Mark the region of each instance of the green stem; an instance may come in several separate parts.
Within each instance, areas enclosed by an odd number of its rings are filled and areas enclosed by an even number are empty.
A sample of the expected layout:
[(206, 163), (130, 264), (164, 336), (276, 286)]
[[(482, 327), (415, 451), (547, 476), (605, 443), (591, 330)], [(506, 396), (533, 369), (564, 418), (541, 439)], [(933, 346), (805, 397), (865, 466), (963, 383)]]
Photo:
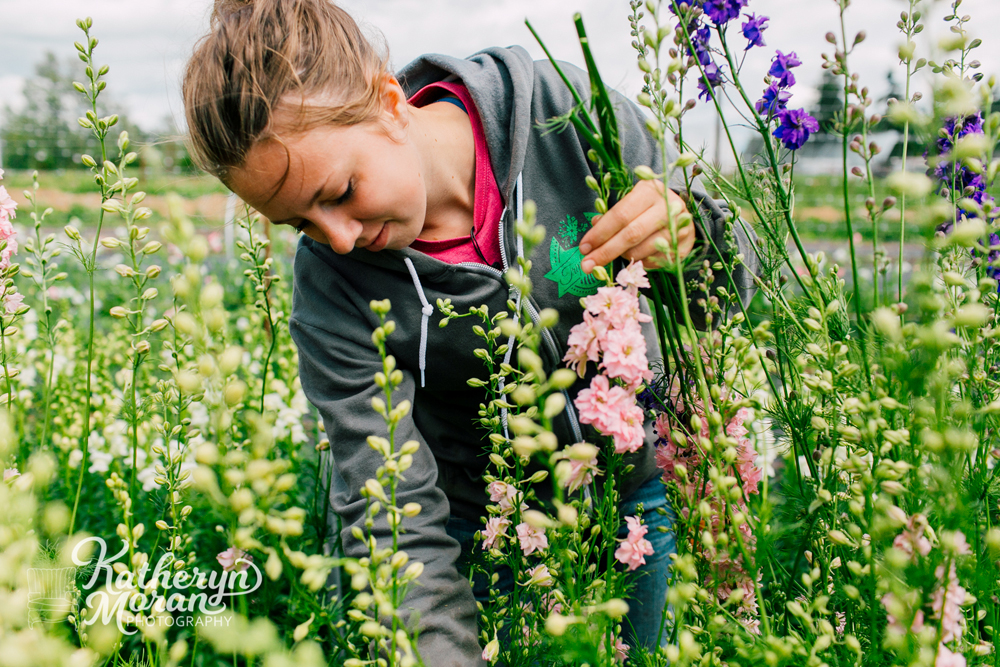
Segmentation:
[(851, 76), (847, 66), (848, 47), (844, 17), (847, 5), (841, 0), (839, 16), (842, 37), (845, 49), (843, 57), (844, 82), (844, 121), (842, 143), (843, 191), (845, 222), (847, 229), (851, 259), (854, 301), (858, 332), (860, 340), (860, 350), (865, 372), (866, 384), (871, 385), (873, 380), (869, 363), (865, 329), (863, 322), (859, 276), (850, 206), (850, 194), (848, 160), (848, 154), (850, 138), (849, 112), (850, 108), (849, 101)]
[[(2, 363), (7, 391), (7, 396), (6, 405), (8, 412), (12, 410), (12, 380), (8, 366), (8, 360), (6, 340), (7, 336), (6, 329), (8, 328), (3, 320), (2, 316), (0, 316), (0, 354), (2, 354)], [(22, 464), (27, 462), (25, 460)]]
[[(900, 197), (899, 255), (898, 264), (898, 283), (897, 288), (898, 302), (903, 303), (903, 272), (906, 219), (906, 194), (902, 193)], [(909, 145), (910, 124), (908, 120), (904, 123), (901, 171), (905, 174), (907, 170), (907, 164)], [(911, 94), (911, 82), (913, 74), (913, 59), (911, 54), (906, 63), (905, 103), (909, 105)], [(908, 20), (913, 22), (913, 14), (917, 0), (909, 0)], [(907, 35), (908, 41), (912, 35), (912, 28), (910, 28)]]
[[(85, 416), (83, 432), (81, 438), (82, 457), (72, 513), (69, 526), (68, 535), (73, 535), (75, 527), (81, 492), (88, 459), (92, 412), (92, 377), (95, 337), (95, 295), (94, 274), (96, 270), (96, 258), (105, 213), (103, 206), (111, 197), (105, 181), (107, 172), (105, 165), (107, 161), (106, 130), (102, 133), (95, 127), (95, 133), (98, 137), (101, 150), (101, 178), (99, 185), (101, 190), (102, 206), (99, 210), (98, 224), (89, 260), (85, 266), (88, 273), (89, 314), (85, 398)], [(96, 118), (97, 112), (97, 101), (98, 92), (96, 84), (92, 83), (91, 110)], [(93, 67), (93, 57), (88, 57), (88, 65)]]

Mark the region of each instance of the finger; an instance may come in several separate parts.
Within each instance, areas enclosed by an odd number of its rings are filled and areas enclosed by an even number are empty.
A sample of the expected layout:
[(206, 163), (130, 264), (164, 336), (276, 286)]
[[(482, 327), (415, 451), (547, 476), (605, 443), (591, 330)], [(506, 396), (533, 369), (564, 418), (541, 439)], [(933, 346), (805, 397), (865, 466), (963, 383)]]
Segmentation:
[(663, 207), (653, 207), (648, 209), (621, 229), (601, 246), (594, 248), (590, 254), (586, 255), (581, 265), (583, 270), (588, 273), (596, 266), (603, 266), (615, 259), (625, 254), (662, 230), (665, 222)]
[[(672, 251), (665, 254), (658, 247), (661, 240), (672, 246), (669, 230), (665, 230), (654, 234), (635, 247), (625, 252), (622, 256), (631, 261), (642, 261), (645, 267), (650, 269), (668, 267), (672, 262)], [(695, 242), (693, 226), (689, 225), (678, 231), (677, 249), (681, 258), (687, 257), (692, 250)]]
[(581, 240), (579, 248), (581, 253), (586, 255), (604, 244), (658, 201), (662, 201), (662, 185), (657, 180), (658, 188), (650, 181), (642, 181), (604, 215), (596, 218), (591, 228)]

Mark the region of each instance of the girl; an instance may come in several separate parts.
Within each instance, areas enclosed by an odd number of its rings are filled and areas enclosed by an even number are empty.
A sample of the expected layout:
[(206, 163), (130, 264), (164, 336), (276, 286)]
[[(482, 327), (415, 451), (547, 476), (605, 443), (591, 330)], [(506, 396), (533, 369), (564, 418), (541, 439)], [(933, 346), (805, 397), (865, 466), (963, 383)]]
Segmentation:
[[(573, 131), (543, 133), (537, 124), (572, 109), (573, 98), (549, 63), (533, 61), (521, 47), (491, 48), (464, 60), (438, 55), (423, 56), (393, 76), (386, 57), (368, 41), (348, 14), (326, 0), (221, 0), (216, 3), (209, 34), (197, 45), (184, 79), (184, 101), (193, 151), (201, 165), (274, 223), (291, 225), (303, 234), (296, 255), (291, 333), (299, 349), (302, 387), (324, 419), (334, 463), (330, 506), (343, 522), (342, 536), (347, 556), (365, 556), (367, 547), (351, 536), (351, 527), (363, 525), (365, 503), (359, 491), (382, 461), (365, 442), (368, 435), (384, 433), (383, 420), (371, 410), (371, 398), (380, 392), (371, 379), (382, 364), (370, 338), (377, 321), (368, 302), (390, 297), (397, 329), (387, 342), (405, 379), (394, 399), (412, 401), (412, 413), (397, 427), (397, 442), (415, 439), (422, 444), (397, 494), (397, 503), (418, 502), (424, 510), (406, 523), (399, 547), (426, 566), (419, 585), (410, 589), (406, 604), (420, 613), (419, 649), (427, 665), (483, 665), (477, 640), (475, 597), (487, 591), (471, 589), (459, 566), (475, 547), (473, 536), (489, 502), (481, 477), (486, 465), (484, 432), (473, 424), (484, 394), (466, 383), (486, 370), (473, 353), (480, 340), (460, 322), (439, 330), (433, 304), (448, 297), (458, 313), (486, 303), (492, 314), (506, 309), (511, 293), (501, 273), (516, 262), (519, 247), (513, 229), (527, 199), (537, 203), (537, 218), (549, 231), (544, 253), (533, 258), (531, 313), (555, 307), (560, 323), (544, 342), (543, 356), (550, 369), (560, 365), (569, 328), (582, 319), (580, 297), (597, 290), (591, 270), (621, 258), (655, 265), (668, 199), (657, 181), (643, 181), (600, 219), (591, 219), (595, 195), (584, 183), (594, 171), (584, 141)], [(655, 530), (671, 521), (654, 510), (667, 505), (649, 442), (627, 460), (635, 469), (618, 483), (626, 514), (642, 501), (655, 550), (629, 617), (634, 640), (653, 649), (664, 603), (672, 535)], [(628, 164), (662, 170), (659, 147), (647, 132), (639, 108), (617, 96), (624, 159)], [(724, 248), (724, 211), (703, 195), (698, 201), (709, 224), (697, 234), (708, 234)], [(557, 425), (561, 443), (587, 439), (570, 406)], [(580, 94), (590, 95), (585, 73), (565, 66)], [(697, 242), (690, 225), (680, 234), (680, 252), (686, 255)], [(748, 239), (738, 233), (734, 250), (751, 258)], [(651, 325), (646, 328), (650, 357), (659, 349)], [(570, 400), (590, 378), (568, 391)], [(383, 522), (375, 535), (388, 534)]]

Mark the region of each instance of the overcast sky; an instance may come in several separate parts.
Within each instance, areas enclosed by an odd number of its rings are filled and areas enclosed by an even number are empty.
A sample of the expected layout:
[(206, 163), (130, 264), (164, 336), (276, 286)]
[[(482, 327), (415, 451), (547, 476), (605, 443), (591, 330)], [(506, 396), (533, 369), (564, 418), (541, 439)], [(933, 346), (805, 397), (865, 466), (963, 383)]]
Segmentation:
[[(19, 105), (21, 86), (46, 51), (53, 51), (62, 58), (74, 56), (73, 42), (81, 36), (73, 21), (85, 15), (94, 18), (93, 34), (101, 40), (97, 50), (98, 62), (109, 64), (108, 91), (127, 108), (131, 119), (147, 129), (161, 128), (166, 117), (182, 120), (179, 92), (181, 72), (195, 42), (207, 29), (211, 0), (0, 0), (0, 13), (5, 29), (0, 44), (0, 104)], [(394, 66), (399, 67), (421, 53), (436, 52), (464, 57), (485, 46), (521, 44), (537, 57), (543, 56), (523, 22), (528, 17), (558, 58), (581, 63), (572, 23), (573, 11), (582, 11), (605, 80), (633, 98), (642, 85), (630, 44), (627, 0), (345, 0), (341, 4), (363, 23), (381, 31), (389, 45)], [(837, 27), (837, 6), (834, 0), (750, 0), (747, 10), (770, 16), (766, 48), (750, 51), (742, 78), (752, 89), (758, 87), (775, 49), (797, 52), (803, 62), (793, 103), (807, 105), (814, 99), (811, 89), (820, 79), (821, 54), (833, 48), (823, 40), (826, 32)], [(856, 51), (851, 64), (862, 74), (862, 81), (880, 94), (886, 91), (885, 74), (899, 65), (895, 54), (901, 39), (894, 24), (908, 4), (902, 0), (857, 0), (849, 12), (848, 31), (867, 30), (868, 38)], [(1000, 24), (1000, 3), (995, 0), (964, 0), (960, 10), (973, 16), (971, 32), (985, 41), (976, 54), (987, 75), (1000, 72), (1000, 38), (991, 38), (986, 27)], [(927, 56), (947, 28), (940, 20), (951, 4), (940, 0), (929, 4), (926, 29), (919, 42), (921, 54)], [(702, 107), (692, 120), (694, 133), (706, 143), (712, 143), (713, 115)]]

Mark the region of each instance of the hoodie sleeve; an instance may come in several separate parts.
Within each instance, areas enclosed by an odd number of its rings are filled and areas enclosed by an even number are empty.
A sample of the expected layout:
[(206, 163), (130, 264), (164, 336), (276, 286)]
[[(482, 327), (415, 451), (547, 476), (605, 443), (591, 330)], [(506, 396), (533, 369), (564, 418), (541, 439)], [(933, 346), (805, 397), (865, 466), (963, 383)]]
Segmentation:
[[(756, 250), (756, 237), (749, 224), (734, 218), (725, 200), (715, 200), (708, 195), (701, 178), (694, 178), (691, 188), (691, 197), (699, 206), (694, 210), (697, 240), (691, 257), (699, 259), (686, 274), (687, 281), (697, 280), (702, 261), (731, 261), (738, 253), (743, 259), (733, 272), (736, 291), (743, 303), (748, 305), (756, 290), (753, 279), (761, 271)], [(660, 146), (646, 127), (646, 117), (638, 106), (616, 91), (608, 89), (615, 107), (623, 159), (629, 167), (648, 166), (658, 173), (664, 170), (664, 164)], [(589, 100), (591, 92), (587, 73), (572, 65), (560, 64), (585, 100)], [(695, 304), (691, 304), (690, 311), (696, 327), (705, 328), (704, 312)], [(715, 293), (721, 287), (729, 285), (729, 279), (724, 271), (717, 271), (711, 292)], [(674, 191), (686, 196), (687, 188), (678, 172), (671, 181), (670, 186)], [(669, 163), (677, 158), (677, 151), (669, 142), (666, 146), (666, 158)], [(580, 141), (585, 151), (590, 148), (581, 135)], [(536, 67), (552, 67), (548, 63)]]
[[(306, 247), (300, 246), (295, 263), (295, 303), (289, 329), (298, 348), (301, 384), (307, 396), (323, 417), (334, 467), (330, 491), (331, 511), (344, 522), (341, 535), (346, 557), (356, 558), (370, 555), (366, 545), (351, 535), (353, 527), (364, 528), (366, 502), (359, 492), (367, 480), (375, 477), (383, 458), (366, 444), (368, 435), (388, 436), (385, 422), (371, 408), (371, 398), (383, 393), (374, 383), (374, 374), (382, 369), (381, 360), (370, 336), (377, 322), (362, 309), (363, 305), (346, 293), (335, 271)], [(398, 548), (426, 566), (422, 575), (409, 589), (403, 605), (405, 618), (418, 613), (420, 632), (418, 647), (425, 664), (443, 667), (484, 666), (476, 635), (476, 607), (470, 586), (455, 567), (461, 548), (444, 530), (451, 511), (447, 498), (436, 485), (438, 470), (433, 454), (409, 415), (400, 422), (395, 433), (395, 447), (414, 439), (421, 444), (397, 489), (397, 506), (416, 501), (423, 509), (417, 517), (404, 519)], [(393, 405), (414, 399), (415, 383), (411, 373), (403, 369), (404, 381), (393, 394)], [(372, 529), (380, 548), (392, 545), (384, 509)]]

